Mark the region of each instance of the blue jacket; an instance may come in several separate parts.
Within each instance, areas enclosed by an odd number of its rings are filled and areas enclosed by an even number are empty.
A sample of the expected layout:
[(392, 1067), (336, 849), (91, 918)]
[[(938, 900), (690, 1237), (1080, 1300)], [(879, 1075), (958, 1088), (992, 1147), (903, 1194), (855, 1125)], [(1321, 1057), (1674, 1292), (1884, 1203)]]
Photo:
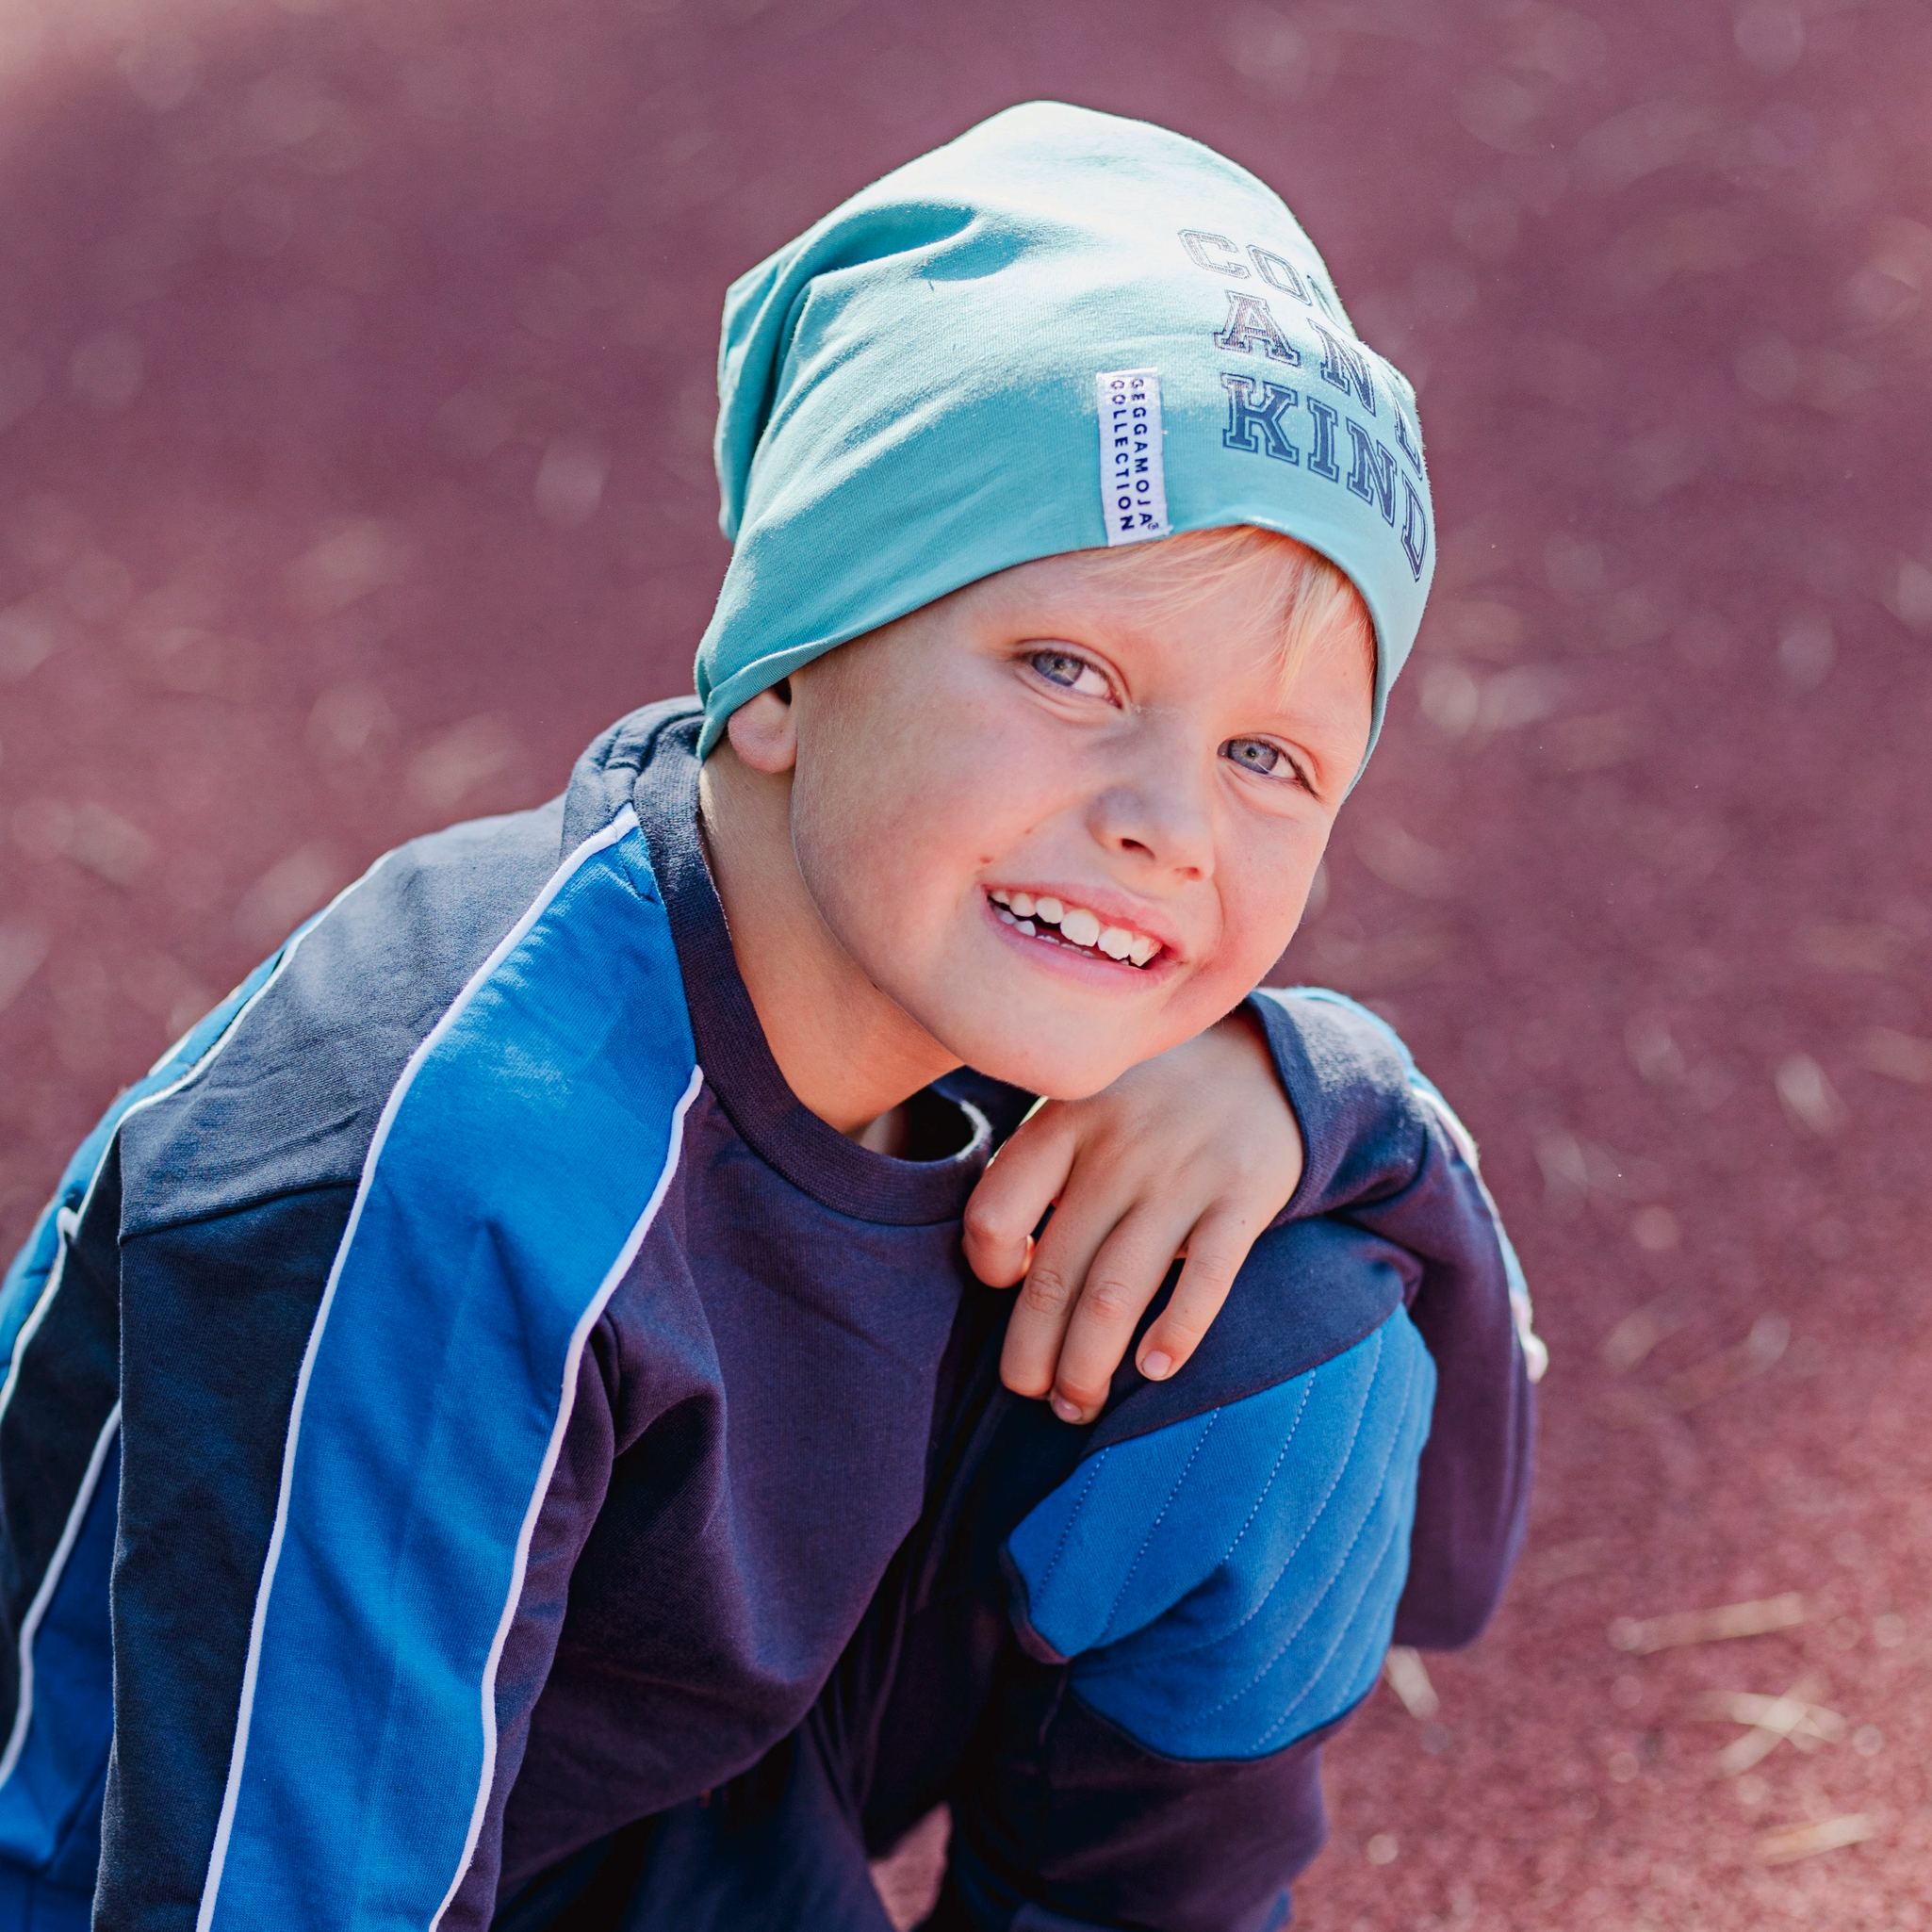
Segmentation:
[(767, 1881), (720, 1905), (718, 1820), (755, 1817), (791, 1739), (834, 1766), (844, 1872), (943, 1797), (958, 1820), (947, 1906), (961, 1926), (1285, 1924), (1287, 1881), (1319, 1844), (1318, 1741), (1370, 1688), (1388, 1641), (1467, 1642), (1497, 1601), (1523, 1529), (1531, 1421), (1514, 1265), (1459, 1127), (1383, 1023), (1332, 994), (1258, 997), (1309, 1154), (1303, 1182), (1188, 1369), (1162, 1385), (1124, 1373), (1092, 1428), (1069, 1431), (996, 1384), (1007, 1299), (974, 1284), (958, 1252), (964, 1198), (1029, 1098), (964, 1073), (921, 1099), (909, 1160), (858, 1149), (793, 1100), (756, 1026), (695, 834), (696, 712), (676, 703), (626, 718), (586, 753), (563, 800), (420, 841), (380, 860), (120, 1100), (76, 1157), (0, 1298), (0, 1925), (163, 1929), (481, 1927), (648, 1820), (659, 1884), (707, 1889), (709, 1923), (873, 1926), (862, 1893), (798, 1919)]

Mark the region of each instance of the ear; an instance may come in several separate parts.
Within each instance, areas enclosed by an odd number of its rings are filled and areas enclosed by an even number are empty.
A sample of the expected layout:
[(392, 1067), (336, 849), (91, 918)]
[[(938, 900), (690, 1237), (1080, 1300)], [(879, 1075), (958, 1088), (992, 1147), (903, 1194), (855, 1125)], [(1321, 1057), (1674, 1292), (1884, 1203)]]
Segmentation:
[(726, 731), (737, 758), (753, 769), (774, 775), (793, 770), (797, 757), (796, 715), (789, 679), (783, 679), (749, 699), (729, 716)]

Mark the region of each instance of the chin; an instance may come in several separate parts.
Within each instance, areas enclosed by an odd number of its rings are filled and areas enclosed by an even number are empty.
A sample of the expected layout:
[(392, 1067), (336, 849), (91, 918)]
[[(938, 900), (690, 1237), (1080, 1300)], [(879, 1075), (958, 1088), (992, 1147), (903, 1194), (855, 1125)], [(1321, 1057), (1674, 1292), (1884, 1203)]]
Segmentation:
[(1154, 1056), (1160, 1047), (1152, 1044), (1145, 1054), (1122, 1054), (1119, 1041), (1087, 1052), (1069, 1050), (1064, 1043), (1031, 1042), (1007, 1036), (998, 1040), (984, 1040), (961, 1053), (961, 1058), (975, 1071), (1042, 1097), (1070, 1101), (1087, 1098), (1103, 1090), (1141, 1059)]

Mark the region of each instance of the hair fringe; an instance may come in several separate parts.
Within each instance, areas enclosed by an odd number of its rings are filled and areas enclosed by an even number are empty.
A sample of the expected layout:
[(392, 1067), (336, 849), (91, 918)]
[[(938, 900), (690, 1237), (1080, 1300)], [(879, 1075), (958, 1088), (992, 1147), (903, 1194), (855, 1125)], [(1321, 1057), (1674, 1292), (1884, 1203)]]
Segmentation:
[(1374, 625), (1363, 598), (1351, 579), (1330, 559), (1291, 536), (1250, 525), (1237, 525), (1183, 533), (1126, 549), (1104, 552), (1111, 567), (1145, 579), (1144, 594), (1155, 614), (1181, 616), (1214, 596), (1224, 574), (1254, 561), (1274, 566), (1270, 590), (1281, 644), (1280, 668), (1285, 680), (1291, 680), (1319, 643), (1353, 632), (1374, 666), (1376, 650)]

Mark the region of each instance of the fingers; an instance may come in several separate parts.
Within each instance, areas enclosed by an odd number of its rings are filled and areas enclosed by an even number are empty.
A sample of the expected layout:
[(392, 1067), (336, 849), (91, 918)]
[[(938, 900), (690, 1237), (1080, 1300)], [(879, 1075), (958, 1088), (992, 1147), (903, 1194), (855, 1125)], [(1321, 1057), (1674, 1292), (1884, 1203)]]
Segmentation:
[[(1032, 1114), (984, 1174), (966, 1210), (965, 1257), (980, 1280), (1001, 1288), (1023, 1282), (1005, 1336), (1001, 1379), (1018, 1394), (1050, 1398), (1061, 1419), (1085, 1423), (1099, 1412), (1140, 1319), (1178, 1252), (1189, 1255), (1171, 1304), (1150, 1327), (1135, 1354), (1143, 1374), (1160, 1380), (1188, 1360), (1222, 1305), (1255, 1236), (1293, 1193), (1304, 1156), (1300, 1131), (1257, 1024), (1238, 1015), (1128, 1073), (1105, 1092), (1079, 1103), (1047, 1103)], [(1037, 1243), (1031, 1237), (1050, 1204), (1055, 1209)]]
[(963, 1243), (965, 1257), (978, 1279), (991, 1287), (1010, 1287), (1026, 1274), (1031, 1254), (1033, 1231), (1065, 1187), (1078, 1142), (1066, 1110), (1049, 1105), (1031, 1113), (986, 1169), (969, 1200), (964, 1216)]
[[(1132, 1187), (1116, 1186), (1119, 1176), (1097, 1173), (1089, 1163), (1066, 1186), (1053, 1217), (1034, 1247), (1007, 1329), (1002, 1357), (1002, 1380), (1018, 1394), (1044, 1398), (1056, 1390), (1062, 1345), (1076, 1306), (1093, 1285), (1092, 1264), (1134, 1203)], [(1135, 1311), (1136, 1319), (1160, 1279), (1157, 1270)]]
[(1089, 1422), (1106, 1400), (1114, 1372), (1127, 1354), (1137, 1326), (1187, 1236), (1186, 1221), (1148, 1207), (1133, 1211), (1117, 1225), (1099, 1247), (1088, 1268), (1081, 1291), (1071, 1306), (1053, 1380), (1053, 1407), (1063, 1421)]
[(1149, 1380), (1164, 1380), (1186, 1363), (1223, 1306), (1237, 1273), (1264, 1223), (1236, 1209), (1221, 1206), (1205, 1215), (1187, 1239), (1187, 1259), (1172, 1297), (1142, 1338), (1137, 1355), (1137, 1366)]
[(1061, 1227), (1058, 1214), (1042, 1238), (1010, 1320), (1002, 1357), (1002, 1380), (1019, 1394), (1049, 1397), (1056, 1415), (1072, 1425), (1091, 1421), (1105, 1402), (1114, 1375), (1177, 1253), (1185, 1247), (1187, 1257), (1171, 1301), (1141, 1339), (1136, 1365), (1149, 1380), (1165, 1380), (1186, 1364), (1219, 1314), (1264, 1221), (1225, 1203), (1210, 1210), (1190, 1231), (1154, 1208), (1136, 1209), (1096, 1241), (1093, 1228)]

